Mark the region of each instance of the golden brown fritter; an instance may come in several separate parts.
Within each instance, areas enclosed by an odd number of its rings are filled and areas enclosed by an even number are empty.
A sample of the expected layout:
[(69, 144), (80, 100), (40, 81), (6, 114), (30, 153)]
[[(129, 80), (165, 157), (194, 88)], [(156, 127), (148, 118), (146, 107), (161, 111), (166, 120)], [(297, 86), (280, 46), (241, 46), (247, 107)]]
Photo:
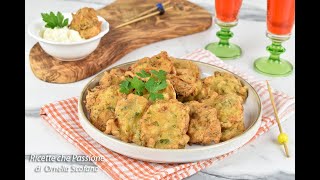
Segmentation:
[(189, 121), (189, 107), (176, 100), (171, 100), (165, 101), (157, 101), (149, 107), (139, 122), (141, 127), (141, 133), (140, 138), (143, 146), (154, 148), (165, 149), (176, 149), (185, 147), (189, 140), (189, 136), (186, 134), (188, 129)]
[(211, 101), (203, 101), (204, 104), (214, 107), (217, 111), (219, 121), (220, 121), (222, 129), (223, 128), (230, 128), (233, 124), (244, 121), (243, 120), (244, 116), (243, 112), (242, 99), (240, 96), (233, 94), (227, 94), (223, 95), (220, 95), (215, 98)]
[(221, 136), (221, 128), (220, 123), (217, 117), (217, 113), (216, 109), (210, 106), (204, 104), (197, 101), (192, 101), (185, 103), (185, 104), (189, 106), (190, 110), (190, 121), (189, 128), (187, 134), (189, 135), (190, 139), (189, 144), (192, 143), (197, 144), (208, 145), (212, 143), (212, 142), (217, 143), (219, 143)]
[(225, 141), (234, 137), (242, 133), (245, 129), (243, 124), (244, 122), (243, 106), (242, 103), (243, 101), (241, 97), (235, 94), (231, 94), (219, 95), (215, 92), (211, 90), (209, 95), (208, 90), (209, 89), (203, 88), (207, 90), (207, 91), (203, 91), (203, 96), (207, 96), (209, 98), (206, 98), (202, 97), (200, 101), (201, 102), (217, 109), (218, 118), (220, 122), (221, 126), (222, 135), (221, 137), (221, 141)]
[[(118, 121), (116, 118), (117, 117), (115, 117), (111, 119), (108, 119), (106, 123), (106, 127), (104, 133), (107, 134), (111, 134), (115, 136), (115, 137), (119, 137), (120, 136)], [(114, 117), (115, 115), (113, 112)]]
[(72, 14), (72, 20), (68, 28), (78, 31), (81, 37), (85, 39), (88, 39), (95, 36), (101, 32), (101, 26), (102, 22), (99, 21), (97, 15), (96, 11), (92, 8), (85, 7), (80, 9), (75, 13), (77, 14)]
[(157, 71), (161, 70), (165, 71), (169, 74), (173, 74), (175, 73), (175, 69), (173, 65), (173, 62), (169, 57), (167, 53), (168, 52), (163, 51), (158, 54), (150, 58), (148, 57), (143, 58), (137, 61), (137, 62), (130, 66), (128, 70), (133, 72), (134, 74), (138, 72), (141, 72), (141, 70), (146, 70), (144, 71), (148, 72), (151, 70), (157, 70)]
[(116, 116), (118, 123), (119, 130), (119, 134), (118, 136), (122, 141), (129, 142), (135, 142), (140, 145), (140, 127), (138, 126), (138, 122), (139, 120), (142, 116), (148, 106), (148, 100), (142, 96), (137, 95), (133, 94), (129, 94), (126, 98), (119, 100), (116, 106), (115, 111)]
[[(92, 124), (98, 129), (103, 132), (104, 131), (106, 130), (106, 126), (108, 121), (109, 123), (115, 120), (115, 115), (113, 111), (108, 109), (102, 109), (104, 110), (100, 110), (97, 114), (97, 111), (92, 111), (95, 113), (92, 113), (91, 120)], [(115, 129), (114, 129), (112, 130), (117, 130)], [(95, 115), (93, 114), (96, 113)]]
[(200, 89), (198, 94), (194, 96), (189, 96), (185, 98), (184, 98), (181, 100), (180, 98), (178, 99), (182, 101), (182, 102), (193, 101), (197, 101), (202, 102), (207, 101), (211, 101), (216, 97), (218, 96), (218, 92), (217, 94), (216, 92), (211, 90), (210, 92), (210, 89), (208, 87), (204, 86), (203, 80), (202, 80), (200, 81), (201, 85), (199, 85), (199, 89)]
[(196, 96), (198, 95), (202, 88), (202, 84), (201, 80), (195, 79), (194, 77), (186, 75), (180, 74), (182, 75), (174, 75), (170, 76), (170, 74), (168, 77), (174, 88), (177, 94), (177, 98), (181, 101), (184, 102), (190, 100), (191, 100)]
[(214, 107), (213, 104), (215, 100), (219, 95), (219, 94), (213, 91), (208, 92), (208, 88), (203, 88), (202, 90), (196, 98), (198, 101), (210, 106)]
[(239, 121), (241, 122), (238, 122), (234, 124), (229, 128), (224, 129), (223, 127), (222, 132), (222, 134), (221, 141), (225, 141), (237, 136), (243, 133), (245, 130), (244, 122), (243, 121)]
[(115, 68), (110, 71), (106, 71), (100, 80), (99, 83), (100, 86), (105, 86), (107, 87), (113, 85), (118, 85), (122, 82), (121, 81), (125, 80), (124, 74), (125, 72), (124, 70), (117, 68)]
[(247, 87), (242, 84), (241, 81), (231, 74), (229, 73), (224, 72), (220, 72), (216, 71), (213, 76), (206, 77), (203, 81), (205, 87), (209, 88), (208, 89), (209, 95), (210, 93), (210, 91), (214, 91), (221, 95), (228, 94), (236, 94), (242, 97), (243, 102), (245, 102), (246, 99), (248, 94), (248, 90)]
[(133, 78), (135, 76), (140, 79), (143, 80), (145, 80), (146, 82), (147, 78), (144, 78), (146, 79), (139, 77), (141, 76), (136, 76), (138, 75), (134, 74), (134, 72), (130, 71), (126, 71), (125, 74), (126, 77), (130, 77)]
[(179, 74), (188, 74), (196, 78), (196, 79), (200, 79), (200, 72), (199, 68), (194, 62), (187, 60), (183, 60), (172, 58), (174, 63), (174, 66), (178, 72), (178, 70), (180, 71)]
[(115, 117), (114, 113), (117, 101), (127, 96), (124, 94), (119, 92), (119, 86), (117, 85), (111, 85), (113, 86), (103, 88), (99, 86), (96, 87), (90, 91), (89, 91), (87, 96), (86, 97), (86, 107), (89, 112), (90, 116), (90, 119), (93, 125), (99, 129), (99, 130), (104, 131), (106, 130), (106, 124), (108, 120), (116, 118)]
[(195, 99), (193, 98), (198, 95), (202, 88), (202, 83), (200, 79), (200, 71), (197, 65), (194, 63), (190, 61), (186, 60), (180, 60), (174, 59), (174, 66), (176, 70), (176, 74), (168, 75), (168, 78), (173, 85), (174, 89), (175, 89), (177, 94), (177, 98), (182, 102), (191, 100)]

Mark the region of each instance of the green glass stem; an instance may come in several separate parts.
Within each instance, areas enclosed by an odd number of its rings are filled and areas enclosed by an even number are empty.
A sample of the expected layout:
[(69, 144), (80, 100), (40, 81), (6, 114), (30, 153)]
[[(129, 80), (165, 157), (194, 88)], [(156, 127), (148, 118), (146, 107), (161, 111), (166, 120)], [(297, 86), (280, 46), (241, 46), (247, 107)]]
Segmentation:
[(267, 51), (269, 51), (270, 55), (269, 57), (262, 57), (255, 60), (254, 65), (255, 70), (260, 73), (271, 76), (286, 76), (291, 74), (293, 70), (293, 68), (292, 64), (288, 61), (281, 58), (280, 59), (280, 55), (284, 53), (287, 50), (282, 46), (282, 42), (286, 41), (290, 37), (288, 36), (278, 36), (268, 33), (267, 32), (267, 36), (272, 39), (272, 44), (266, 47)]
[(220, 41), (219, 41), (218, 45), (223, 46), (227, 46), (231, 45), (229, 43), (229, 39), (233, 37), (233, 32), (230, 31), (231, 28), (229, 27), (221, 27), (221, 30), (216, 33), (217, 37), (219, 37)]
[(216, 34), (216, 35), (219, 39), (219, 42), (216, 42), (208, 44), (205, 48), (207, 50), (211, 52), (221, 59), (224, 60), (235, 59), (241, 56), (242, 52), (241, 48), (238, 46), (229, 42), (229, 39), (233, 37), (233, 32), (232, 32), (229, 30), (237, 24), (235, 23), (227, 24), (223, 24), (217, 23), (221, 28)]
[(270, 56), (269, 56), (268, 60), (271, 61), (275, 62), (280, 63), (280, 55), (286, 51), (286, 49), (282, 46), (282, 42), (278, 41), (272, 41), (272, 44), (268, 46), (267, 46), (266, 50), (270, 52)]

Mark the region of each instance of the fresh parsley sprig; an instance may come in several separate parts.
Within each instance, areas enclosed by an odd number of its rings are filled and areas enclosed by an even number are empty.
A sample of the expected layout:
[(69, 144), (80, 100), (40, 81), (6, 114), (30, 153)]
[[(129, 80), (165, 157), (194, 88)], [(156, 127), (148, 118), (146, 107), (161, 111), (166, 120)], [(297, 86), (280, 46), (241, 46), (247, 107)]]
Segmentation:
[(166, 80), (166, 72), (162, 70), (156, 71), (157, 70), (152, 70), (150, 71), (157, 80), (162, 81)]
[(162, 70), (157, 71), (155, 70), (150, 70), (151, 74), (147, 72), (144, 70), (140, 71), (142, 72), (137, 73), (138, 76), (142, 78), (149, 78), (147, 82), (141, 81), (138, 77), (134, 76), (133, 78), (128, 78), (120, 83), (120, 92), (127, 94), (134, 91), (135, 94), (142, 96), (145, 91), (146, 90), (149, 94), (149, 99), (153, 101), (157, 99), (164, 99), (164, 98), (163, 94), (159, 93), (159, 92), (167, 87), (166, 76), (166, 72)]
[(131, 85), (135, 90), (135, 94), (142, 96), (143, 94), (143, 92), (145, 85), (143, 81), (139, 79), (135, 76), (135, 78), (134, 76), (131, 80), (130, 78), (129, 81)]
[(157, 93), (161, 90), (165, 89), (167, 86), (166, 80), (165, 79), (160, 81), (159, 80), (155, 80), (155, 78), (151, 78), (145, 83), (145, 87), (150, 94), (149, 98), (153, 101), (155, 101), (157, 99), (164, 99), (163, 94)]
[(64, 17), (61, 12), (57, 12), (57, 15), (56, 15), (52, 12), (48, 13), (41, 13), (42, 18), (45, 23), (46, 21), (46, 23), (45, 27), (53, 29), (56, 27), (61, 28), (68, 25), (68, 20), (69, 20), (68, 18), (64, 19)]
[(131, 85), (129, 80), (125, 80), (121, 82), (120, 85), (120, 92), (125, 94), (129, 94), (133, 88)]

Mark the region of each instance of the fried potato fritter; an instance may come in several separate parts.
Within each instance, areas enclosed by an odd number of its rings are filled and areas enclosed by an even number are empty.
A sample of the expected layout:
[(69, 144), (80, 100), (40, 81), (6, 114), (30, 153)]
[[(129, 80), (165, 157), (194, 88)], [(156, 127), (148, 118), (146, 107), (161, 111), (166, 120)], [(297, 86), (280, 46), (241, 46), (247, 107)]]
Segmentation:
[(140, 145), (140, 127), (138, 127), (138, 122), (139, 120), (142, 116), (148, 106), (148, 100), (142, 96), (137, 95), (133, 94), (129, 94), (126, 98), (119, 100), (116, 106), (115, 110), (115, 114), (117, 118), (118, 122), (119, 130), (119, 136), (118, 136), (122, 141), (129, 142), (135, 142)]
[(213, 91), (212, 91), (209, 93), (207, 88), (203, 88), (202, 90), (197, 97), (198, 101), (210, 106), (214, 107), (213, 104), (215, 101), (215, 100), (219, 95), (219, 94)]
[(174, 63), (174, 67), (181, 72), (178, 73), (183, 74), (188, 74), (196, 78), (196, 79), (200, 79), (200, 72), (199, 68), (196, 64), (191, 61), (187, 60), (181, 60), (173, 58), (172, 58)]
[(184, 101), (186, 101), (183, 99), (190, 99), (195, 96), (198, 95), (202, 88), (202, 84), (201, 81), (196, 79), (191, 76), (185, 75), (173, 75), (168, 77), (173, 86), (177, 94), (179, 100)]
[(219, 95), (217, 93), (213, 92), (210, 96), (209, 98), (202, 100), (203, 103), (217, 109), (217, 116), (220, 122), (221, 126), (221, 133), (222, 131), (221, 141), (225, 141), (234, 137), (240, 134), (245, 131), (244, 122), (244, 115), (242, 101), (243, 101), (241, 97), (235, 94), (231, 94)]
[(222, 129), (223, 128), (229, 128), (234, 124), (240, 122), (242, 122), (244, 116), (243, 111), (242, 100), (240, 96), (233, 94), (226, 94), (224, 95), (220, 95), (216, 97), (213, 101), (204, 101), (204, 103), (213, 107), (217, 109), (218, 118), (220, 121)]
[(221, 141), (225, 141), (237, 136), (243, 133), (245, 130), (244, 122), (242, 121), (240, 122), (238, 122), (234, 124), (229, 128), (224, 129), (223, 127), (222, 132)]
[(187, 60), (180, 60), (174, 59), (174, 66), (176, 69), (176, 74), (170, 75), (168, 75), (168, 77), (173, 86), (176, 91), (179, 100), (183, 102), (186, 101), (193, 100), (193, 98), (197, 95), (198, 95), (202, 88), (202, 83), (200, 79), (200, 72), (198, 66), (192, 62)]
[(151, 70), (157, 70), (157, 71), (161, 70), (165, 71), (169, 74), (175, 74), (175, 69), (173, 65), (173, 62), (169, 57), (167, 53), (168, 52), (163, 51), (158, 54), (150, 58), (148, 57), (143, 58), (139, 60), (135, 63), (129, 67), (129, 71), (132, 71), (135, 75), (137, 72), (141, 72), (141, 70), (146, 70), (144, 71), (148, 72)]
[(241, 81), (231, 74), (224, 72), (220, 72), (216, 71), (213, 76), (206, 77), (203, 81), (205, 87), (206, 86), (208, 88), (208, 92), (210, 95), (210, 91), (214, 91), (221, 95), (228, 94), (234, 94), (238, 95), (242, 97), (244, 103), (248, 95), (248, 91), (247, 87), (242, 84)]
[(212, 143), (212, 142), (217, 143), (221, 142), (220, 141), (221, 135), (221, 129), (220, 122), (217, 117), (217, 113), (216, 109), (212, 107), (196, 101), (192, 101), (185, 103), (185, 104), (189, 106), (190, 110), (190, 123), (189, 128), (187, 133), (190, 137), (189, 145), (191, 143), (197, 144), (208, 145)]
[(122, 82), (121, 81), (125, 80), (124, 73), (125, 75), (125, 71), (121, 69), (117, 68), (113, 69), (109, 71), (106, 71), (100, 80), (99, 83), (100, 86), (105, 86), (107, 87), (113, 85), (118, 85)]
[(72, 20), (68, 28), (78, 31), (81, 37), (85, 39), (88, 39), (95, 36), (101, 32), (101, 26), (102, 22), (98, 20), (97, 14), (95, 10), (92, 8), (85, 7), (80, 9), (75, 13), (77, 14), (72, 14)]
[(189, 121), (189, 107), (176, 100), (172, 100), (165, 101), (157, 101), (151, 105), (140, 120), (141, 132), (141, 139), (142, 145), (153, 148), (166, 149), (177, 149), (185, 147), (189, 140), (189, 136), (186, 134), (188, 129)]
[(86, 107), (89, 112), (90, 116), (90, 119), (93, 125), (99, 129), (99, 130), (104, 131), (106, 130), (106, 124), (108, 120), (116, 118), (115, 117), (114, 113), (117, 101), (127, 96), (124, 94), (119, 92), (119, 87), (116, 85), (112, 85), (112, 86), (104, 88), (102, 88), (98, 86), (91, 91), (89, 91), (87, 96), (86, 97)]
[(120, 136), (118, 121), (115, 116), (114, 118), (108, 119), (106, 123), (106, 127), (104, 133), (107, 134), (111, 134), (115, 136), (115, 137), (119, 137)]

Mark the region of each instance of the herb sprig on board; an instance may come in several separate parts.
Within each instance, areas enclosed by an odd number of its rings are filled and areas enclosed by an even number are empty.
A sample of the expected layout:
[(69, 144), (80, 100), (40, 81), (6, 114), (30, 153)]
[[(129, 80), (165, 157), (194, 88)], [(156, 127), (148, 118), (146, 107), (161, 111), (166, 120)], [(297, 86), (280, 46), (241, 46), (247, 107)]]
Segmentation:
[(46, 21), (46, 23), (45, 27), (53, 29), (56, 27), (61, 28), (68, 25), (68, 20), (69, 20), (68, 18), (64, 19), (64, 17), (61, 12), (57, 12), (56, 16), (53, 12), (49, 12), (51, 13), (41, 13), (42, 18), (45, 23)]
[[(163, 94), (159, 93), (159, 92), (167, 87), (166, 76), (166, 72), (162, 70), (157, 71), (155, 70), (151, 70), (150, 73), (149, 73), (144, 70), (143, 70), (136, 74), (138, 75), (132, 78), (128, 78), (120, 83), (120, 92), (127, 94), (128, 94), (133, 91), (136, 94), (141, 96), (146, 92), (150, 93), (149, 94), (149, 99), (153, 101), (157, 100), (158, 99), (164, 99), (164, 98)], [(147, 82), (145, 82), (137, 77), (138, 76), (142, 78), (149, 78)]]

